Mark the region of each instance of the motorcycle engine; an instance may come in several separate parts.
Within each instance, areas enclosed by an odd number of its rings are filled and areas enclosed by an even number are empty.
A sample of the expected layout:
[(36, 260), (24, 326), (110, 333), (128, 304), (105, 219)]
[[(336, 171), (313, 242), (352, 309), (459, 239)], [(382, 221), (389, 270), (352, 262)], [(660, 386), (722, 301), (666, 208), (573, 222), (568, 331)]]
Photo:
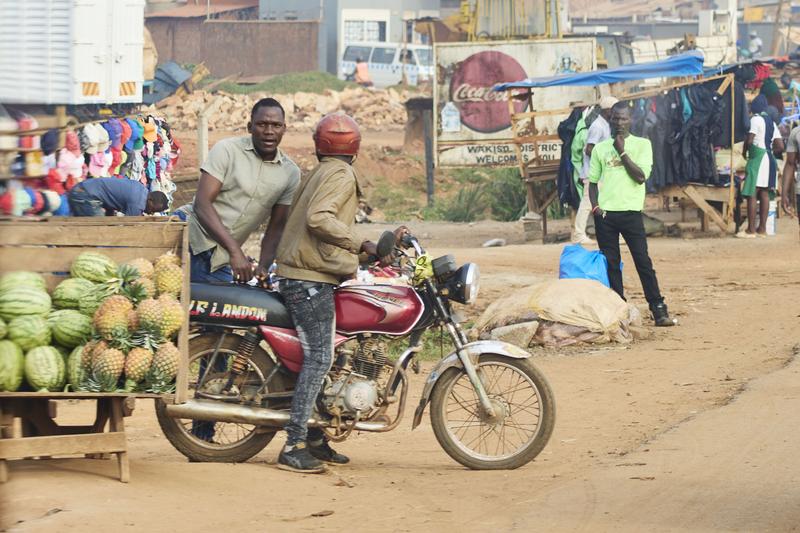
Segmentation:
[(364, 417), (380, 405), (381, 378), (382, 372), (389, 362), (386, 356), (386, 344), (382, 341), (373, 337), (366, 336), (361, 338), (351, 356), (352, 372), (342, 371), (325, 384), (322, 400), (329, 412), (337, 411), (344, 415), (354, 416), (358, 410)]
[(367, 380), (351, 374), (349, 375), (341, 376), (334, 381), (324, 390), (323, 402), (329, 412), (337, 410), (343, 414), (353, 416), (357, 411), (365, 415), (378, 406), (379, 396), (377, 384), (371, 380)]

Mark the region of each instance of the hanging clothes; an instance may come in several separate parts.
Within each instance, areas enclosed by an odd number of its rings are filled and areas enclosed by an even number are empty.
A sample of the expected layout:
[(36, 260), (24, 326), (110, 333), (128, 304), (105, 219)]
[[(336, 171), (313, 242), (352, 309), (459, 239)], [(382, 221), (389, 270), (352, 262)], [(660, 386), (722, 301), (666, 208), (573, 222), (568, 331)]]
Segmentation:
[[(731, 90), (734, 90), (734, 143), (743, 142), (748, 133), (750, 128), (750, 118), (749, 107), (745, 95), (744, 84), (737, 79), (733, 85), (733, 89), (729, 86), (721, 98), (721, 105), (720, 114), (718, 118), (719, 124), (719, 132), (713, 140), (714, 146), (725, 148), (730, 148), (731, 144)], [(716, 80), (706, 83), (709, 87), (716, 91), (724, 80)]]
[(574, 169), (571, 157), (571, 146), (578, 122), (581, 118), (584, 108), (578, 107), (573, 109), (568, 118), (561, 122), (558, 127), (558, 135), (562, 142), (562, 146), (557, 181), (557, 187), (560, 202), (564, 205), (568, 205), (577, 209), (580, 202), (580, 198), (577, 192), (573, 177)]

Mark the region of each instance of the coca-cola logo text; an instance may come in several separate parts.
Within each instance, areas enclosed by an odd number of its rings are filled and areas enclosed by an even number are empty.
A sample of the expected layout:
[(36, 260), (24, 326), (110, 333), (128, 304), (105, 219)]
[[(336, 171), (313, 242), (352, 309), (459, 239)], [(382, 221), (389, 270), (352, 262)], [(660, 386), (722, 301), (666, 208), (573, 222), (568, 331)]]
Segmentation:
[[(490, 50), (475, 53), (456, 65), (450, 83), (450, 99), (460, 111), (461, 123), (468, 128), (481, 133), (493, 133), (509, 128), (511, 123), (508, 107), (509, 94), (505, 91), (499, 92), (492, 91), (492, 87), (499, 83), (519, 81), (527, 77), (523, 68), (514, 58), (502, 52)], [(521, 113), (526, 103), (521, 101), (514, 104), (516, 110)]]
[(455, 89), (452, 99), (455, 103), (472, 102), (495, 102), (497, 101), (508, 102), (508, 93), (505, 91), (494, 91), (489, 87), (474, 87), (465, 83)]

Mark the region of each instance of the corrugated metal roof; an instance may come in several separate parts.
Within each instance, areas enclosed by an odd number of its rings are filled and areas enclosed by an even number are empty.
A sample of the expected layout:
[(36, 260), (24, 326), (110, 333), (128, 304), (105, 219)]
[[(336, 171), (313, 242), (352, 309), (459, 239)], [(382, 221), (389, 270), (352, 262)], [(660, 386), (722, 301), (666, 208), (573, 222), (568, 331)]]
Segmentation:
[(256, 7), (259, 5), (258, 0), (236, 0), (232, 1), (216, 0), (212, 0), (211, 4), (209, 7), (204, 0), (197, 4), (192, 4), (188, 3), (183, 6), (145, 14), (145, 18), (185, 18), (206, 17), (207, 14), (214, 14)]

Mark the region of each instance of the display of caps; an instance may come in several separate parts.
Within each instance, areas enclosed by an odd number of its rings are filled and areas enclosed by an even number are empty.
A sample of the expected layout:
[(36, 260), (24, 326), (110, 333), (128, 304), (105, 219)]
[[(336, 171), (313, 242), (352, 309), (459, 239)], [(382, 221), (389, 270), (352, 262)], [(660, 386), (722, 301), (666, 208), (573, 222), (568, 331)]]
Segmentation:
[(14, 206), (14, 194), (12, 190), (5, 190), (7, 191), (0, 195), (0, 213), (7, 215), (12, 215)]
[(51, 129), (41, 136), (40, 145), (41, 149), (45, 155), (49, 155), (56, 152), (59, 147), (59, 131), (55, 129)]
[(67, 194), (65, 193), (60, 196), (61, 201), (59, 207), (53, 211), (53, 216), (69, 216), (70, 214), (69, 202), (68, 201)]
[(20, 188), (14, 190), (14, 200), (13, 204), (12, 213), (15, 216), (22, 216), (23, 213), (31, 208), (32, 204), (31, 198), (25, 190)]
[(78, 134), (73, 131), (67, 131), (65, 135), (65, 148), (70, 152), (76, 155), (80, 155), (81, 149)]

